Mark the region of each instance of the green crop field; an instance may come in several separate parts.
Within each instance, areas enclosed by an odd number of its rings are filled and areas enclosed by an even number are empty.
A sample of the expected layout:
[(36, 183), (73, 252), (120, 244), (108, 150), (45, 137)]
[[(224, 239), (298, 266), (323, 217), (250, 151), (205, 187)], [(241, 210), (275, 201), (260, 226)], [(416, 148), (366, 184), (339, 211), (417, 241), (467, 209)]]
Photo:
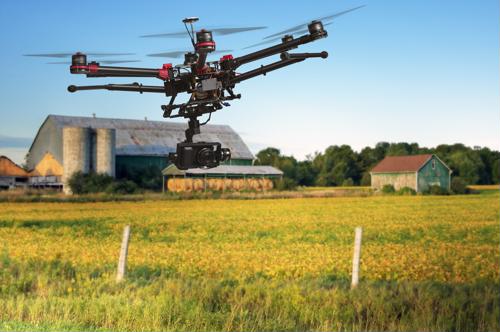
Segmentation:
[[(0, 203), (0, 330), (204, 330), (284, 331), (303, 330), (373, 330), (500, 331), (500, 271), (499, 191), (486, 191), (482, 194), (458, 196), (384, 196), (243, 200), (148, 200), (140, 202), (47, 203)], [(363, 226), (363, 238), (360, 285), (354, 290), (349, 289), (355, 226)], [(132, 233), (129, 250), (127, 279), (121, 283), (114, 282), (123, 226), (131, 225)]]

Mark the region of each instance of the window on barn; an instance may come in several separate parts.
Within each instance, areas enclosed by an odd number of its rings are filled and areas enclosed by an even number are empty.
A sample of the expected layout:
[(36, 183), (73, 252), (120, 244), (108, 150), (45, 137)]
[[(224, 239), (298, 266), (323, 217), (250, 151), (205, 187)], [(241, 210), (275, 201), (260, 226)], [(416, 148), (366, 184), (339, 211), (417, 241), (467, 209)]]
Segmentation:
[(435, 160), (432, 160), (431, 166), (433, 170), (434, 169), (435, 169), (436, 164), (435, 166)]

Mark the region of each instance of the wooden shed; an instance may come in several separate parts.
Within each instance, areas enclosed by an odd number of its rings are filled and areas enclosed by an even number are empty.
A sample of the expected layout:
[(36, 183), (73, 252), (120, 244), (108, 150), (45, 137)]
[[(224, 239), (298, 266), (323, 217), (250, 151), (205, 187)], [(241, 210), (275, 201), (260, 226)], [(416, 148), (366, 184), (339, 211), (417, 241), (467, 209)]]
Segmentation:
[(380, 189), (385, 185), (393, 185), (396, 190), (406, 187), (412, 188), (417, 192), (423, 192), (429, 189), (430, 186), (438, 185), (444, 189), (449, 190), (451, 181), (451, 169), (440, 159), (436, 155), (430, 154), (421, 154), (423, 155), (401, 156), (388, 156), (375, 166), (370, 173), (371, 177), (371, 187), (375, 189)]
[(22, 187), (27, 185), (28, 179), (28, 173), (21, 167), (5, 156), (0, 156), (0, 188), (4, 189), (8, 189), (21, 186)]

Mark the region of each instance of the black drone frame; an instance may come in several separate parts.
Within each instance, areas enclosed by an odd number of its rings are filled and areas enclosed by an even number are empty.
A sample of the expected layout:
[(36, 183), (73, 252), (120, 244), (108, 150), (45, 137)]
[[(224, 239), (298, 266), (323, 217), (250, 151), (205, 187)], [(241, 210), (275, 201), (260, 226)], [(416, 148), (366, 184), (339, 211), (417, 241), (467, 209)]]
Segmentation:
[[(154, 77), (164, 81), (163, 86), (142, 85), (138, 83), (126, 84), (114, 84), (83, 86), (70, 85), (67, 91), (72, 92), (83, 90), (95, 90), (102, 89), (116, 91), (127, 91), (143, 93), (163, 93), (170, 98), (169, 104), (161, 106), (164, 118), (174, 118), (181, 117), (189, 119), (185, 143), (193, 143), (193, 136), (200, 133), (200, 126), (206, 123), (210, 120), (211, 113), (230, 105), (227, 101), (241, 98), (241, 94), (235, 94), (233, 90), (236, 84), (254, 77), (303, 61), (308, 58), (328, 58), (328, 53), (324, 51), (319, 53), (287, 53), (299, 46), (327, 37), (327, 33), (321, 21), (312, 21), (308, 26), (308, 34), (295, 38), (291, 35), (285, 35), (279, 44), (239, 57), (228, 55), (223, 56), (219, 61), (210, 62), (206, 61), (208, 53), (215, 51), (215, 43), (212, 38), (212, 33), (206, 30), (196, 31), (196, 43), (194, 37), (193, 22), (197, 21), (197, 17), (183, 20), (194, 47), (194, 52), (185, 53), (183, 65), (173, 66), (169, 63), (163, 65), (161, 69), (106, 66), (101, 66), (96, 62), (87, 63), (86, 55), (78, 52), (72, 56), (72, 64), (69, 71), (73, 74), (84, 74), (88, 77)], [(280, 60), (243, 73), (237, 74), (235, 70), (241, 66), (280, 53)], [(174, 104), (176, 98), (179, 93), (190, 93), (191, 97), (186, 103)], [(201, 124), (197, 118), (205, 114), (209, 114), (208, 120)], [(218, 166), (218, 162), (211, 162), (208, 167)], [(191, 33), (187, 27), (187, 24), (191, 24)], [(178, 112), (173, 114), (174, 109)], [(176, 155), (170, 158), (175, 159)]]

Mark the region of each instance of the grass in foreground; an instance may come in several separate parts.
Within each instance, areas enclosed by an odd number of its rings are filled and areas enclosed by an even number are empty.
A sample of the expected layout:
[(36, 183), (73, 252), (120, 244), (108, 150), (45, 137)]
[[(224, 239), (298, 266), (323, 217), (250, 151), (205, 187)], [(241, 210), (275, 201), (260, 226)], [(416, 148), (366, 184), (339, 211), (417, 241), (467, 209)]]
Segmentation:
[[(0, 203), (0, 244), (4, 249), (0, 263), (0, 329), (142, 330), (395, 330), (500, 331), (498, 220), (499, 195), (327, 198), (239, 201), (218, 200), (27, 204), (23, 203)], [(354, 226), (363, 226), (362, 280), (359, 290), (348, 290)], [(113, 282), (122, 229), (125, 224), (133, 225), (129, 256), (129, 280), (119, 285)]]

